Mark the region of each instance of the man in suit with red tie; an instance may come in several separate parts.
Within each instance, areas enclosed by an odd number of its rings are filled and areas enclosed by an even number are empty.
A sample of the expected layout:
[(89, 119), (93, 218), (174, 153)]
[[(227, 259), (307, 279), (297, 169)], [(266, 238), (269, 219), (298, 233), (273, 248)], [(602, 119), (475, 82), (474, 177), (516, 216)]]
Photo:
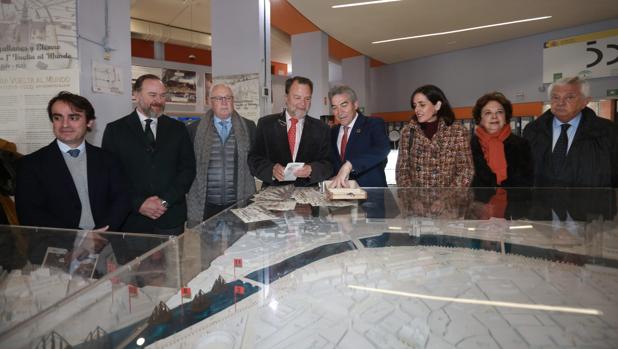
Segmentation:
[(330, 187), (348, 187), (348, 179), (355, 179), (361, 187), (387, 187), (384, 170), (390, 148), (383, 120), (379, 118), (366, 117), (357, 110), (359, 105), (355, 91), (347, 86), (336, 86), (329, 91), (329, 98), (333, 114), (340, 124), (331, 130), (331, 157), (334, 167), (334, 176)]
[[(329, 130), (328, 126), (319, 120), (307, 115), (311, 102), (313, 84), (309, 79), (297, 76), (287, 80), (285, 85), (286, 101), (286, 110), (282, 113), (274, 114), (262, 117), (258, 122), (255, 139), (248, 156), (248, 162), (251, 174), (261, 180), (267, 185), (278, 185), (292, 183), (297, 186), (311, 186), (326, 179), (331, 175), (332, 169), (329, 153), (330, 149)], [(285, 180), (284, 171), (287, 164), (293, 162), (305, 164), (294, 170), (293, 174), (296, 178), (293, 182)]]

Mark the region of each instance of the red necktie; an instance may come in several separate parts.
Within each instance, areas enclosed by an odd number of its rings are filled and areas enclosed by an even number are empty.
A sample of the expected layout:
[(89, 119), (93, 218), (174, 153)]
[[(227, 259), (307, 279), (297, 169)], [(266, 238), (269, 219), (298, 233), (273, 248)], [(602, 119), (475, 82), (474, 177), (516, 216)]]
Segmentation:
[(349, 126), (344, 126), (344, 132), (343, 136), (341, 140), (340, 149), (340, 154), (341, 160), (344, 160), (346, 147), (347, 146), (348, 138), (348, 132)]
[(291, 118), (290, 121), (291, 121), (291, 125), (288, 131), (288, 139), (291, 157), (294, 159), (294, 152), (296, 140), (296, 124), (297, 126), (298, 119), (294, 118)]

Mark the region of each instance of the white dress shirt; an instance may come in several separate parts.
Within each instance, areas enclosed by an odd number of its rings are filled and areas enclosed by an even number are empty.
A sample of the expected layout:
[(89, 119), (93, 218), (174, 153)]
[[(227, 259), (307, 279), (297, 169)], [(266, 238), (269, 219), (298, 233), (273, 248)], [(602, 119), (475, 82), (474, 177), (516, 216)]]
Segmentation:
[[(136, 109), (138, 115), (141, 123), (142, 128), (145, 132), (146, 123), (146, 119), (150, 119), (147, 117), (138, 110), (140, 109)], [(157, 130), (157, 124), (158, 118), (150, 118), (152, 121), (150, 125), (151, 130), (156, 140)]]

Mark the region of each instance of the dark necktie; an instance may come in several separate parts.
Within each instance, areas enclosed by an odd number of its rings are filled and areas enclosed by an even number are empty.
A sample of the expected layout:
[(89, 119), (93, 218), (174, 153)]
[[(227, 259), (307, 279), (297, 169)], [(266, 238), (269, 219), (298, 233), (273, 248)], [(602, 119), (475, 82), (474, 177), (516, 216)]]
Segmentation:
[(152, 119), (149, 118), (145, 120), (145, 130), (144, 130), (146, 138), (147, 141), (150, 146), (154, 146), (155, 142), (155, 138), (150, 125), (151, 125)]
[(569, 124), (561, 124), (561, 131), (558, 139), (554, 147), (552, 155), (552, 161), (555, 169), (561, 169), (564, 164), (566, 160), (567, 151), (568, 147), (568, 138), (567, 131), (571, 125)]
[(79, 156), (80, 150), (78, 149), (71, 149), (66, 152), (71, 156), (75, 158)]
[(345, 157), (345, 153), (348, 140), (348, 132), (349, 126), (344, 126), (344, 132), (343, 136), (341, 140), (340, 147), (340, 156), (342, 161), (343, 161)]

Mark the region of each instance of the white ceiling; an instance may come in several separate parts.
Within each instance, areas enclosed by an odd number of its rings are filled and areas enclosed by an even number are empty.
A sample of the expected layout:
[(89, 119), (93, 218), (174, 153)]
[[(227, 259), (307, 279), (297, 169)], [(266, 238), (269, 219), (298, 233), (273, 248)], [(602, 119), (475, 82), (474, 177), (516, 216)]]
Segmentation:
[[(545, 32), (618, 17), (618, 1), (614, 0), (424, 0), (404, 0), (397, 2), (366, 6), (332, 9), (330, 5), (356, 2), (360, 0), (287, 0), (300, 12), (322, 30), (343, 43), (366, 55), (386, 63), (393, 63), (425, 56), (498, 42)], [(416, 39), (380, 44), (372, 44), (373, 41), (448, 31), (536, 17), (552, 15), (551, 19), (440, 36)]]
[[(386, 63), (393, 63), (425, 56), (498, 42), (545, 32), (618, 17), (618, 1), (612, 0), (406, 0), (378, 5), (336, 9), (332, 9), (330, 5), (353, 2), (357, 0), (287, 0), (313, 23), (334, 38), (366, 55)], [(210, 33), (210, 0), (131, 0), (131, 17), (202, 32)], [(380, 44), (371, 44), (372, 41), (460, 29), (547, 15), (552, 19), (440, 36)], [(276, 61), (291, 64), (291, 57), (289, 36), (273, 28), (271, 35), (271, 58)]]

